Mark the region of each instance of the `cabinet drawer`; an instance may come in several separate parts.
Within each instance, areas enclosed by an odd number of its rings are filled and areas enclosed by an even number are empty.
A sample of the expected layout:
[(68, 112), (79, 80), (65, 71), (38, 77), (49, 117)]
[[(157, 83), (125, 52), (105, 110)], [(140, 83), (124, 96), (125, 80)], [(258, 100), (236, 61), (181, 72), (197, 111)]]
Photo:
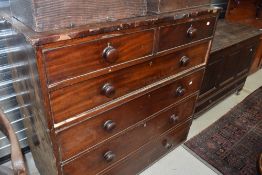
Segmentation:
[(130, 156), (129, 156), (124, 160), (114, 166), (108, 170), (103, 172), (99, 173), (99, 175), (132, 175), (136, 174), (140, 172), (160, 158), (181, 144), (185, 139), (186, 141), (187, 136), (191, 123), (191, 121), (189, 121), (177, 128), (171, 130), (159, 138), (154, 139), (154, 141), (152, 141)]
[(116, 65), (132, 60), (152, 54), (153, 48), (154, 30), (145, 31), (116, 37), (98, 40), (91, 42), (85, 43), (44, 51), (44, 55), (48, 82), (50, 84), (56, 83), (61, 81), (97, 71), (97, 70)]
[[(205, 63), (205, 60), (209, 43), (208, 42), (203, 44), (188, 48), (175, 53), (160, 57), (154, 59), (137, 65), (102, 76), (85, 81), (56, 91), (52, 92), (50, 97), (53, 115), (55, 123), (57, 123), (95, 107), (103, 104), (117, 98), (144, 87), (160, 80), (176, 74), (180, 72), (201, 64)], [(181, 62), (185, 57), (189, 59), (188, 62), (183, 65)]]
[(163, 51), (169, 49), (182, 45), (209, 37), (213, 36), (214, 27), (216, 23), (216, 17), (210, 17), (212, 18), (207, 18), (194, 21), (186, 23), (169, 26), (160, 28), (159, 43), (159, 51)]
[[(146, 143), (164, 133), (173, 127), (180, 124), (188, 119), (192, 114), (195, 101), (196, 97), (193, 97), (188, 101), (181, 104), (158, 115), (150, 120), (142, 122), (136, 127), (126, 133), (124, 133), (109, 141), (108, 141), (100, 146), (76, 159), (69, 163), (64, 166), (64, 174), (84, 174), (87, 172), (90, 174), (95, 174), (111, 165), (125, 157), (132, 152), (138, 149)], [(92, 164), (87, 164), (84, 162), (92, 162)], [(78, 166), (83, 165), (85, 166)]]
[[(175, 98), (170, 94), (171, 97), (166, 97), (164, 93), (160, 89), (156, 91), (145, 95), (137, 99), (105, 113), (88, 120), (69, 129), (67, 129), (58, 134), (58, 141), (60, 149), (61, 157), (64, 161), (65, 160), (95, 145), (100, 142), (120, 133), (124, 130), (156, 113), (169, 105), (174, 103), (170, 100)], [(186, 117), (190, 116), (194, 107), (195, 97), (191, 97), (186, 103), (179, 104), (172, 112), (177, 114), (182, 121)], [(164, 102), (158, 103), (159, 100), (164, 100), (164, 97), (158, 97), (162, 95), (167, 98)], [(76, 140), (72, 139), (73, 138), (77, 138)]]

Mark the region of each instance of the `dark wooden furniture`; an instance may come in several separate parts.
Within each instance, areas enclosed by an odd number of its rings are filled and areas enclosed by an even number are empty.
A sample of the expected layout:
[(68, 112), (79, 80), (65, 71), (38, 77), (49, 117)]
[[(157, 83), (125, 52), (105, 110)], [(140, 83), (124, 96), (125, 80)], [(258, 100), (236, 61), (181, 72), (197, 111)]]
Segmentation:
[(9, 167), (0, 166), (0, 174), (3, 175), (12, 175), (10, 174), (19, 175), (26, 175), (26, 169), (25, 164), (23, 159), (23, 155), (22, 155), (20, 146), (18, 140), (10, 122), (9, 122), (1, 108), (0, 111), (0, 131), (4, 133), (8, 138), (10, 140), (11, 148), (11, 158), (13, 169), (7, 168)]
[[(261, 6), (262, 2), (261, 0), (236, 0), (238, 1), (233, 0), (229, 0), (229, 3), (226, 16), (226, 19), (231, 22), (236, 23), (240, 23), (246, 25), (253, 26), (259, 29), (262, 29), (262, 20), (261, 18), (262, 10)], [(256, 55), (251, 67), (250, 72), (251, 73), (253, 73), (262, 68), (262, 35), (261, 37), (259, 47), (257, 51)]]
[(250, 69), (250, 74), (254, 73), (261, 69), (262, 67), (262, 35), (260, 35), (260, 40), (259, 44), (255, 57), (255, 59), (254, 59)]
[(236, 91), (240, 91), (244, 85), (248, 74), (251, 63), (255, 55), (259, 40), (260, 31), (254, 28), (239, 24), (235, 24), (227, 22), (223, 20), (219, 20), (213, 44), (211, 51), (210, 59), (208, 61), (206, 70), (199, 98), (197, 104), (195, 117), (199, 116), (200, 114), (208, 109), (225, 97), (232, 93)]
[[(28, 79), (24, 81), (15, 83), (16, 92), (26, 90), (31, 93), (18, 96), (19, 105), (24, 106), (30, 101), (30, 107), (21, 108), (25, 118), (25, 124), (28, 128), (28, 139), (37, 167), (42, 175), (77, 175), (82, 174), (91, 175), (95, 174), (128, 175), (136, 174), (179, 145), (186, 139), (191, 123), (196, 100), (202, 82), (205, 66), (208, 59), (219, 10), (208, 6), (177, 12), (123, 20), (113, 22), (88, 25), (80, 28), (40, 33), (34, 32), (13, 18), (13, 27), (22, 33), (30, 44), (27, 48), (31, 48), (27, 66), (14, 68), (13, 73), (14, 78), (27, 75)], [(22, 57), (14, 53), (8, 57), (11, 63), (20, 62)]]

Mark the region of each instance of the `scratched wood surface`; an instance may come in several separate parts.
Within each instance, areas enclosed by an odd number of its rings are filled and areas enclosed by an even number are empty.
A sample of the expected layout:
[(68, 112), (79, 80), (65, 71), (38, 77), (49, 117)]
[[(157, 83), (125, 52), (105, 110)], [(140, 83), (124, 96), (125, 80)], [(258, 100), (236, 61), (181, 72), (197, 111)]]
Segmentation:
[(148, 0), (148, 10), (149, 12), (158, 13), (170, 12), (179, 10), (184, 9), (193, 8), (191, 7), (201, 6), (205, 5), (210, 4), (210, 0)]
[(114, 20), (146, 15), (147, 9), (146, 0), (110, 0), (112, 1), (104, 0), (95, 1), (93, 0), (37, 0), (32, 1), (24, 0), (11, 0), (11, 9), (13, 16), (37, 32), (46, 31), (63, 28), (68, 28), (82, 25), (90, 23), (95, 23), (103, 21), (114, 21)]

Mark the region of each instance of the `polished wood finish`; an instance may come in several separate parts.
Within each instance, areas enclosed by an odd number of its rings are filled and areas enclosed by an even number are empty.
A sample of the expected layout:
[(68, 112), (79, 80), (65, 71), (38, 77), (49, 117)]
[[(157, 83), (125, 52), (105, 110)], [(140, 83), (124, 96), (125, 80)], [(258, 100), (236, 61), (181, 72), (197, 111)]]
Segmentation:
[(151, 141), (129, 156), (121, 162), (115, 165), (111, 168), (100, 173), (98, 174), (109, 175), (137, 174), (137, 172), (140, 172), (164, 155), (171, 151), (175, 148), (182, 142), (187, 139), (186, 138), (188, 133), (188, 130), (191, 124), (191, 121), (188, 121), (179, 126), (179, 127), (171, 129), (165, 133), (160, 137)]
[(218, 22), (218, 27), (216, 32), (215, 37), (211, 51), (211, 55), (209, 60), (207, 66), (199, 98), (196, 109), (196, 116), (198, 116), (205, 111), (211, 107), (222, 99), (232, 93), (236, 91), (240, 91), (244, 85), (251, 65), (251, 63), (254, 58), (258, 45), (259, 41), (260, 31), (243, 25), (237, 24), (233, 24), (222, 20)]
[[(32, 104), (30, 110), (24, 107), (25, 124), (28, 128), (28, 136), (32, 152), (37, 166), (42, 175), (85, 174), (135, 174), (185, 140), (191, 124), (195, 104), (200, 88), (212, 43), (214, 29), (219, 10), (211, 7), (203, 6), (202, 7), (158, 15), (154, 14), (144, 17), (140, 17), (105, 23), (92, 24), (77, 28), (40, 33), (34, 32), (13, 18), (13, 26), (25, 36), (35, 54), (28, 62), (33, 65), (29, 68), (25, 68), (30, 78), (26, 82), (17, 82), (17, 91), (27, 90), (31, 93), (19, 98), (20, 105), (25, 105), (29, 100)], [(134, 162), (133, 156), (140, 161)], [(177, 41), (174, 36), (179, 36)]]
[(160, 41), (159, 50), (162, 51), (175, 47), (199, 40), (212, 36), (214, 31), (214, 27), (216, 22), (216, 18), (214, 17), (212, 18), (206, 18), (197, 20), (182, 24), (169, 26), (160, 28)]
[[(64, 174), (69, 175), (85, 174), (86, 171), (91, 174), (95, 174), (115, 163), (122, 159), (142, 146), (146, 143), (164, 133), (172, 128), (177, 126), (189, 119), (193, 112), (196, 95), (189, 100), (172, 108), (161, 112), (154, 116), (151, 116), (150, 119), (144, 120), (131, 129), (126, 132), (120, 134), (112, 139), (109, 140), (94, 148), (80, 157), (64, 165)], [(170, 122), (170, 116), (175, 115), (179, 116), (179, 120), (176, 122)], [(84, 162), (94, 162), (91, 164), (87, 164)], [(143, 135), (139, 134), (143, 133)], [(141, 135), (138, 137), (136, 136)]]
[[(74, 126), (67, 129), (58, 134), (59, 142), (61, 149), (61, 156), (63, 160), (67, 159), (71, 157), (79, 152), (83, 151), (87, 148), (92, 146), (130, 127), (136, 123), (143, 120), (157, 112), (177, 102), (183, 98), (188, 96), (193, 93), (196, 93), (199, 88), (200, 88), (201, 84), (200, 84), (203, 73), (203, 70), (179, 80), (178, 80), (171, 84), (166, 86), (144, 95), (138, 98), (97, 116), (89, 119), (83, 122), (79, 125)], [(107, 121), (111, 121), (115, 122), (116, 126), (111, 132), (105, 131), (103, 127), (102, 127)], [(185, 87), (185, 92), (183, 96), (177, 96), (176, 92), (182, 85), (184, 89)], [(78, 138), (76, 142), (71, 142), (71, 138)], [(188, 85), (193, 81), (192, 85)], [(147, 106), (143, 106), (143, 104), (147, 104)], [(94, 132), (89, 132), (91, 130)]]
[[(205, 43), (203, 44), (192, 47), (164, 56), (157, 57), (149, 61), (114, 72), (79, 83), (50, 93), (50, 100), (52, 107), (52, 111), (55, 123), (58, 123), (72, 116), (86, 111), (95, 107), (111, 101), (124, 95), (139, 89), (163, 79), (194, 67), (205, 63), (209, 43)], [(186, 66), (181, 65), (181, 58), (185, 55), (191, 58), (191, 62)], [(78, 96), (74, 95), (78, 93)]]
[(148, 10), (151, 12), (157, 13), (161, 13), (175, 11), (183, 9), (194, 8), (192, 7), (208, 5), (210, 4), (210, 0), (149, 0), (147, 1), (148, 5)]
[[(148, 31), (144, 31), (116, 37), (108, 35), (106, 39), (102, 39), (98, 40), (90, 41), (86, 43), (78, 43), (74, 45), (70, 45), (67, 47), (62, 47), (44, 51), (46, 66), (46, 70), (49, 84), (52, 84), (72, 78), (97, 71), (111, 66), (115, 66), (120, 64), (147, 56), (151, 55), (153, 51), (154, 30), (150, 30)], [(107, 49), (109, 45), (110, 49)]]

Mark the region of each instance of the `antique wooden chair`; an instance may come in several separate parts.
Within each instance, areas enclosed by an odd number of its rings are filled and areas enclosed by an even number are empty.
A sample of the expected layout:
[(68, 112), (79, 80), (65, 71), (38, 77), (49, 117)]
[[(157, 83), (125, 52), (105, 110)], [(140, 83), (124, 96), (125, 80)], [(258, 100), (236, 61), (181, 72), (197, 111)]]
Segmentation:
[(10, 123), (6, 117), (1, 109), (0, 110), (0, 129), (8, 138), (10, 142), (11, 146), (11, 157), (12, 165), (13, 169), (3, 166), (0, 166), (0, 174), (3, 175), (27, 175), (24, 161), (23, 156), (21, 152), (20, 146), (14, 131)]

